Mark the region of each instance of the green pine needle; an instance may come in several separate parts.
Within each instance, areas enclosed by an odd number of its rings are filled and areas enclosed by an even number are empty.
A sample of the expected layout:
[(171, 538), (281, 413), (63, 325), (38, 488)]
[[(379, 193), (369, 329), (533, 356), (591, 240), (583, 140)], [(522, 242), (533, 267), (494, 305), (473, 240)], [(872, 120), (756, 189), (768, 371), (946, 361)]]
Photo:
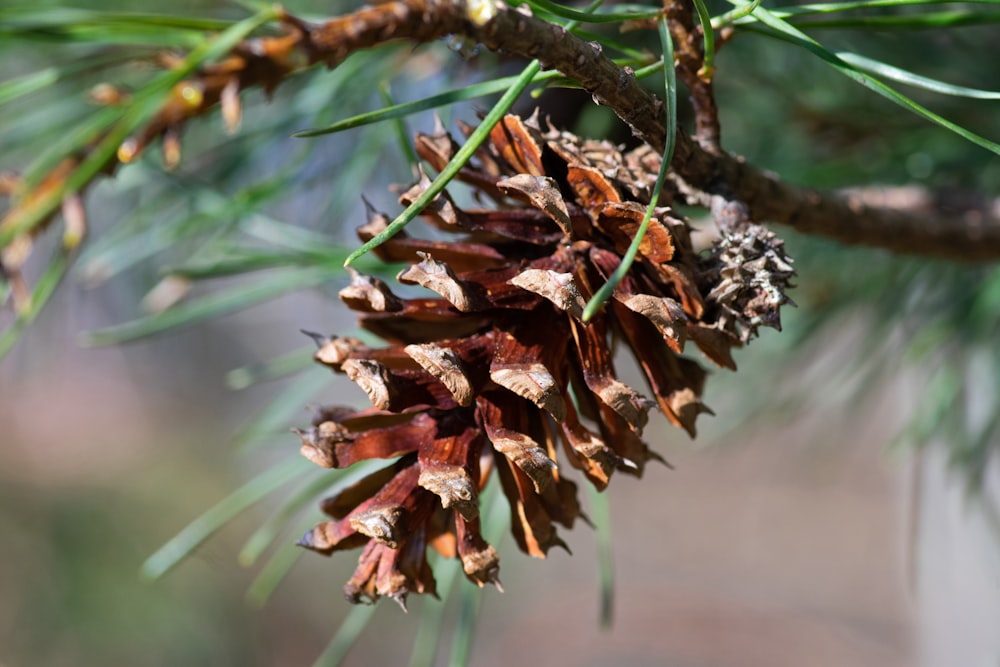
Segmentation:
[[(285, 579), (299, 559), (307, 551), (289, 541), (282, 544), (271, 556), (260, 570), (245, 592), (245, 599), (248, 604), (256, 608), (262, 608)], [(303, 532), (321, 520), (317, 512), (299, 524), (302, 529), (298, 532)]]
[[(597, 13), (590, 8), (583, 10), (574, 9), (548, 0), (526, 0), (525, 4), (529, 5), (533, 9), (562, 18), (571, 20), (581, 23), (594, 23), (621, 22), (654, 18), (659, 17), (663, 12), (659, 9), (650, 9), (646, 7), (638, 8), (634, 11)], [(511, 3), (516, 5), (522, 3)]]
[(746, 5), (735, 9), (721, 15), (713, 19), (711, 24), (714, 29), (720, 29), (731, 25), (752, 14), (756, 7), (760, 4), (761, 0), (754, 0)]
[(354, 605), (342, 622), (336, 633), (322, 653), (313, 664), (313, 667), (336, 667), (341, 663), (369, 623), (380, 605)]
[(600, 605), (599, 620), (600, 627), (605, 630), (609, 630), (613, 623), (614, 600), (615, 592), (614, 548), (609, 497), (606, 491), (600, 492), (591, 485), (586, 485), (591, 518), (595, 526), (595, 539), (599, 576)]
[(907, 15), (867, 16), (830, 18), (816, 19), (808, 18), (804, 20), (796, 16), (789, 16), (788, 21), (804, 28), (819, 29), (840, 29), (903, 30), (921, 30), (951, 28), (965, 26), (985, 26), (1000, 22), (1000, 12), (965, 10), (944, 11)]
[(676, 74), (673, 65), (673, 46), (665, 18), (661, 17), (659, 24), (659, 32), (662, 50), (665, 75), (665, 102), (667, 118), (667, 137), (660, 168), (650, 201), (638, 230), (621, 262), (605, 284), (594, 294), (584, 309), (582, 317), (585, 322), (590, 320), (612, 296), (614, 291), (627, 273), (635, 259), (657, 204), (674, 151), (676, 127)]
[[(409, 102), (395, 104), (344, 119), (327, 126), (300, 131), (291, 135), (296, 138), (308, 138), (332, 134), (389, 120), (401, 118), (421, 112), (494, 94), (502, 93), (519, 82), (519, 75), (499, 78), (455, 89)], [(612, 42), (602, 35), (600, 39), (606, 48), (615, 48), (625, 54), (627, 58), (613, 60), (620, 66), (636, 66), (649, 61), (645, 54), (626, 45)], [(531, 84), (544, 84), (565, 81), (565, 79), (556, 69), (537, 73), (532, 79)], [(589, 39), (596, 39), (598, 35), (589, 35)], [(588, 38), (587, 33), (580, 33), (581, 37)], [(639, 70), (635, 70), (638, 77)]]
[(410, 655), (409, 667), (433, 667), (444, 628), (445, 604), (451, 597), (452, 590), (462, 571), (461, 564), (457, 559), (436, 558), (437, 563), (434, 569), (437, 593), (441, 601), (424, 598), (420, 609), (417, 633)]
[(357, 464), (348, 470), (314, 470), (308, 481), (293, 493), (274, 512), (248, 539), (238, 556), (238, 561), (245, 566), (253, 565), (278, 536), (294, 515), (314, 502), (319, 494), (334, 495), (344, 488), (353, 484), (384, 467), (386, 462), (377, 458)]
[(57, 82), (61, 77), (62, 73), (58, 67), (50, 67), (0, 83), (0, 106), (1, 106), (21, 97), (43, 89)]
[[(409, 138), (409, 132), (405, 122), (401, 116), (393, 120), (393, 127), (396, 138), (401, 151), (406, 158), (407, 162), (413, 169), (415, 174), (419, 160), (412, 143)], [(379, 91), (383, 104), (387, 107), (395, 106), (395, 102), (392, 96), (389, 81), (382, 81), (379, 86)]]
[(908, 85), (945, 95), (975, 99), (990, 100), (1000, 100), (1000, 91), (989, 91), (950, 84), (931, 78), (919, 75), (851, 52), (839, 51), (835, 55), (845, 62), (863, 71)]
[(451, 160), (426, 189), (395, 219), (381, 232), (349, 255), (343, 265), (348, 266), (361, 256), (385, 242), (400, 231), (429, 205), (445, 188), (473, 156), (488, 137), (491, 130), (504, 116), (540, 70), (540, 62), (534, 59), (523, 71), (515, 83), (498, 101)]
[(81, 339), (82, 344), (89, 346), (100, 346), (130, 342), (141, 338), (174, 330), (254, 306), (279, 297), (291, 291), (320, 285), (329, 281), (335, 274), (335, 268), (331, 266), (322, 268), (288, 269), (277, 269), (266, 277), (250, 285), (238, 285), (230, 289), (213, 292), (197, 299), (190, 300), (153, 315), (116, 325), (105, 329), (84, 334)]
[(239, 514), (308, 471), (314, 470), (313, 466), (303, 459), (296, 457), (267, 469), (245, 485), (222, 500), (187, 526), (152, 555), (142, 564), (141, 573), (144, 578), (156, 580), (184, 560), (199, 546)]
[[(484, 600), (483, 590), (471, 585), (465, 585), (462, 590), (459, 602), (458, 618), (448, 663), (449, 667), (465, 667), (469, 662), (476, 626)], [(483, 536), (487, 543), (497, 545), (509, 531), (511, 517), (510, 508), (506, 496), (500, 491), (498, 483), (494, 483), (482, 499)]]
[[(977, 145), (1000, 156), (1000, 145), (976, 134), (931, 111), (884, 83), (866, 74), (856, 67), (841, 59), (834, 53), (775, 14), (760, 6), (754, 10), (752, 16), (768, 27), (777, 32), (780, 38), (807, 50), (851, 79), (891, 101), (906, 110), (943, 127)], [(746, 0), (730, 0), (734, 5), (743, 6), (749, 4)]]
[(315, 345), (308, 345), (283, 354), (266, 362), (239, 367), (229, 371), (226, 375), (226, 385), (230, 390), (237, 391), (243, 390), (262, 382), (278, 379), (295, 374), (312, 367), (314, 363), (313, 356)]
[[(384, 121), (400, 118), (420, 112), (490, 95), (504, 92), (520, 81), (520, 76), (505, 77), (460, 88), (414, 101), (397, 104), (361, 114), (342, 120), (325, 127), (296, 132), (292, 136), (298, 138), (306, 138), (335, 133)], [(536, 83), (550, 81), (560, 76), (557, 71), (538, 72), (532, 79), (531, 83)]]
[(484, 597), (482, 591), (471, 585), (463, 586), (460, 594), (455, 631), (448, 667), (465, 667), (469, 661), (474, 636)]
[(715, 53), (714, 42), (714, 33), (712, 25), (712, 19), (704, 0), (694, 0), (694, 4), (698, 15), (700, 24), (703, 32), (703, 52), (704, 50), (702, 71), (698, 72), (699, 76), (704, 76), (710, 79), (714, 73), (714, 57)]
[(315, 366), (300, 374), (272, 401), (264, 409), (260, 410), (250, 422), (246, 424), (234, 440), (237, 448), (245, 451), (267, 444), (280, 435), (282, 439), (288, 438), (288, 426), (295, 416), (304, 414), (304, 407), (331, 383), (331, 375), (328, 370)]
[[(46, 267), (45, 271), (32, 292), (30, 304), (26, 310), (18, 313), (15, 321), (0, 333), (0, 361), (7, 355), (17, 342), (25, 330), (37, 317), (66, 275), (71, 261), (72, 252), (65, 249), (59, 249)], [(0, 280), (0, 286), (5, 283)]]

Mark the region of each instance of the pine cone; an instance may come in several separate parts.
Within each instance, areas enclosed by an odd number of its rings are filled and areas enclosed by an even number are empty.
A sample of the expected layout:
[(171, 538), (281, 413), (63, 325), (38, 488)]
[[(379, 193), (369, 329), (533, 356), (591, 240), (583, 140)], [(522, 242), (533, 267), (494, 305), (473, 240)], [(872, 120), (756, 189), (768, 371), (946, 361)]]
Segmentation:
[(722, 238), (713, 248), (708, 259), (704, 263), (705, 273), (715, 285), (706, 298), (721, 309), (719, 323), (722, 328), (737, 335), (744, 344), (757, 335), (759, 326), (766, 326), (781, 331), (780, 307), (786, 304), (795, 305), (786, 293), (795, 272), (792, 266), (793, 260), (785, 254), (782, 240), (765, 227), (755, 224), (748, 224), (725, 232)]
[[(497, 583), (498, 557), (480, 534), (478, 494), (494, 472), (511, 506), (513, 534), (521, 550), (539, 558), (561, 543), (555, 524), (570, 528), (581, 513), (575, 486), (558, 464), (558, 452), (600, 490), (616, 470), (640, 476), (647, 461), (660, 458), (640, 438), (650, 408), (657, 404), (670, 421), (694, 436), (696, 415), (710, 410), (700, 402), (707, 372), (696, 362), (681, 356), (688, 338), (718, 365), (735, 369), (729, 350), (741, 341), (728, 323), (709, 319), (706, 299), (719, 282), (706, 284), (704, 271), (719, 272), (693, 252), (687, 223), (666, 205), (657, 209), (635, 263), (602, 313), (585, 323), (581, 317), (585, 303), (617, 268), (643, 218), (660, 160), (646, 148), (623, 154), (614, 146), (539, 127), (537, 120), (508, 116), (492, 130), (489, 142), (459, 177), (489, 209), (462, 208), (444, 193), (421, 214), (432, 226), (456, 236), (454, 240), (424, 240), (400, 233), (374, 251), (386, 262), (413, 262), (397, 279), (436, 292), (436, 298), (396, 296), (383, 281), (356, 273), (339, 296), (360, 315), (361, 326), (390, 343), (374, 349), (352, 338), (320, 337), (316, 360), (356, 381), (372, 401), (368, 409), (330, 408), (320, 410), (311, 429), (301, 433), (302, 453), (320, 466), (342, 468), (369, 458), (397, 459), (392, 464), (322, 503), (330, 519), (307, 533), (299, 544), (324, 554), (365, 545), (358, 568), (344, 590), (353, 603), (388, 596), (402, 602), (409, 592), (434, 593), (434, 580), (426, 562), (426, 546), (461, 560), (467, 577), (479, 585)], [(655, 403), (617, 379), (609, 340), (622, 341), (640, 364)], [(418, 153), (435, 169), (444, 168), (457, 147), (451, 136), (442, 130), (416, 137)], [(373, 212), (358, 234), (365, 242), (387, 226), (387, 217)], [(407, 205), (429, 185), (426, 176), (400, 198)]]

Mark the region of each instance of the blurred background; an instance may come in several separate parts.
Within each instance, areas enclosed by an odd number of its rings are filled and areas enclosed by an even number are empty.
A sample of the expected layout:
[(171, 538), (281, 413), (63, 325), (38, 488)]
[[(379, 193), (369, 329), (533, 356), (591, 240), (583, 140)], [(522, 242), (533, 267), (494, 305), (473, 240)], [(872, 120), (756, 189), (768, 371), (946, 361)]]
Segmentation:
[[(348, 61), (334, 73), (312, 72), (284, 84), (271, 103), (251, 93), (240, 134), (225, 137), (218, 118), (204, 118), (187, 129), (182, 167), (166, 175), (157, 149), (88, 192), (92, 239), (62, 286), (0, 369), (0, 666), (167, 665), (310, 665), (321, 654), (351, 608), (340, 595), (358, 554), (304, 555), (270, 596), (267, 557), (282, 559), (310, 517), (283, 519), (274, 545), (252, 566), (239, 563), (247, 540), (304, 485), (293, 475), (231, 521), (159, 581), (140, 577), (142, 563), (194, 519), (260, 474), (299, 456), (291, 426), (306, 424), (316, 403), (365, 403), (360, 389), (309, 364), (310, 344), (298, 330), (351, 333), (353, 319), (337, 301), (342, 255), (321, 266), (305, 264), (295, 249), (312, 244), (350, 248), (365, 214), (359, 191), (385, 211), (398, 211), (388, 185), (412, 179), (400, 147), (383, 125), (306, 141), (288, 135), (386, 104), (377, 91), (355, 84), (359, 76), (392, 81), (391, 95), (401, 102), (519, 68), (487, 54), (465, 62), (446, 49), (403, 47)], [(705, 401), (719, 416), (703, 418), (696, 442), (658, 417), (646, 429), (647, 439), (676, 469), (652, 466), (641, 481), (619, 476), (609, 490), (615, 571), (613, 627), (602, 630), (595, 535), (585, 524), (564, 535), (573, 556), (554, 550), (547, 561), (530, 560), (508, 540), (500, 544), (504, 592), (484, 590), (469, 664), (740, 666), (852, 665), (995, 666), (1000, 663), (1000, 476), (998, 465), (1000, 271), (845, 247), (781, 231), (800, 274), (782, 334), (769, 330), (736, 357), (740, 372), (714, 371)], [(724, 146), (796, 182), (826, 187), (880, 183), (999, 192), (1000, 166), (993, 155), (878, 98), (789, 45), (748, 32), (719, 51), (718, 78)], [(98, 40), (54, 2), (3, 12), (1, 81), (90, 57), (111, 60), (13, 101), (0, 111), (0, 169), (23, 169), (46, 142), (87, 109), (85, 91), (100, 81), (142, 82), (153, 68), (130, 54), (153, 54), (176, 36)], [(815, 28), (822, 42), (963, 85), (1000, 89), (999, 48), (989, 26), (932, 31)], [(439, 662), (444, 665), (462, 603), (412, 599), (408, 615), (383, 600), (344, 665), (407, 664), (424, 616), (444, 611)], [(916, 99), (976, 131), (997, 139), (995, 104), (905, 90)], [(605, 136), (622, 130), (605, 111), (591, 107), (563, 121), (582, 135)], [(245, 15), (230, 3), (181, 3), (170, 10), (226, 19)], [(575, 91), (554, 90), (534, 101), (553, 113), (583, 107)], [(482, 101), (439, 110), (447, 124), (489, 106)], [(434, 118), (426, 112), (406, 119), (406, 131), (430, 131)], [(31, 280), (43, 272), (49, 238), (28, 267)], [(319, 12), (315, 3), (287, 3), (292, 11)], [(623, 380), (641, 385), (626, 367)]]

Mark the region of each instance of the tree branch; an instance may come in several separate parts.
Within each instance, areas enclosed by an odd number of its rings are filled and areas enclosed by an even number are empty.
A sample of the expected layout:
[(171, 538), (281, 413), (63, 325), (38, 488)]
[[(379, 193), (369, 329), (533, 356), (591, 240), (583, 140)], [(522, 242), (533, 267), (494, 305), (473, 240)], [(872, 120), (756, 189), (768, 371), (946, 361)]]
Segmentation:
[[(282, 19), (290, 31), (287, 36), (246, 40), (223, 62), (203, 68), (197, 83), (205, 90), (198, 104), (170, 102), (128, 147), (138, 150), (158, 136), (176, 137), (184, 123), (222, 101), (227, 120), (238, 113), (237, 93), (255, 85), (271, 90), (296, 70), (320, 62), (333, 68), (355, 51), (399, 40), (421, 43), (456, 34), (475, 40), (492, 50), (539, 60), (545, 68), (558, 70), (590, 92), (596, 102), (612, 109), (642, 141), (661, 153), (666, 136), (663, 103), (641, 87), (629, 67), (622, 68), (603, 55), (600, 43), (583, 41), (563, 28), (492, 0), (392, 0), (319, 24), (311, 24), (285, 14)], [(678, 133), (672, 166), (675, 176), (708, 207), (714, 194), (737, 199), (747, 204), (751, 219), (790, 225), (803, 233), (817, 234), (846, 243), (871, 245), (899, 252), (977, 261), (1000, 260), (1000, 214), (991, 201), (960, 210), (946, 210), (939, 207), (900, 207), (895, 200), (815, 191), (797, 187), (723, 152), (707, 151), (682, 133)]]
[[(314, 26), (291, 20), (302, 32), (303, 44), (311, 62), (321, 61), (332, 67), (357, 50), (400, 39), (424, 42), (455, 33), (475, 40), (492, 50), (541, 61), (544, 68), (557, 70), (580, 83), (598, 103), (610, 107), (642, 140), (661, 153), (665, 139), (663, 103), (641, 87), (629, 67), (622, 68), (603, 55), (600, 44), (584, 41), (559, 26), (489, 0), (394, 0)], [(947, 214), (940, 210), (901, 209), (855, 196), (842, 196), (799, 188), (725, 153), (713, 155), (679, 132), (672, 167), (689, 186), (713, 194), (722, 190), (745, 202), (753, 219), (790, 225), (802, 233), (817, 234), (845, 243), (871, 245), (895, 251), (973, 261), (1000, 260), (1000, 220), (995, 209), (981, 208)]]
[[(1000, 260), (1000, 219), (995, 208), (983, 207), (949, 214), (939, 209), (911, 210), (886, 206), (855, 196), (842, 196), (794, 186), (769, 173), (758, 170), (729, 154), (712, 155), (686, 136), (678, 133), (672, 168), (688, 185), (711, 195), (723, 191), (748, 205), (751, 219), (786, 224), (802, 232), (824, 236), (844, 243), (870, 245), (900, 252), (971, 261)], [(466, 23), (467, 35), (494, 50), (539, 59), (545, 67), (555, 69), (578, 81), (601, 104), (608, 106), (657, 152), (662, 151), (665, 134), (661, 102), (641, 88), (628, 68), (620, 68), (592, 45), (553, 25), (521, 14), (515, 10), (500, 8), (496, 16), (482, 27)], [(459, 1), (438, 4), (448, 11), (460, 11), (465, 5)]]
[(714, 94), (711, 70), (705, 67), (704, 37), (701, 26), (695, 27), (694, 14), (690, 0), (669, 0), (663, 4), (669, 20), (670, 30), (675, 46), (675, 65), (678, 76), (688, 88), (695, 120), (695, 139), (701, 147), (709, 153), (716, 154), (721, 152), (721, 129)]

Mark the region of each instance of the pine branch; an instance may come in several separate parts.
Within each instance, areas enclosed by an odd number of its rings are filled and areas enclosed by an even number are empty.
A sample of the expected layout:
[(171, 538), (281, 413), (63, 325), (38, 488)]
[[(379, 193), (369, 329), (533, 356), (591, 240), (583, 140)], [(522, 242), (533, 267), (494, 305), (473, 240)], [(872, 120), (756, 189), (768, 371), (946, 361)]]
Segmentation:
[[(560, 26), (490, 0), (393, 0), (315, 25), (283, 13), (280, 19), (289, 31), (285, 36), (245, 40), (223, 61), (204, 67), (172, 96), (152, 121), (118, 151), (102, 171), (109, 174), (120, 161), (129, 161), (151, 141), (163, 137), (167, 159), (178, 157), (180, 131), (188, 119), (205, 113), (221, 102), (228, 125), (235, 127), (239, 117), (239, 92), (258, 85), (270, 92), (290, 75), (319, 62), (334, 68), (353, 52), (400, 40), (423, 43), (449, 35), (463, 36), (498, 52), (538, 59), (545, 68), (558, 70), (590, 92), (596, 102), (612, 109), (632, 130), (635, 135), (658, 152), (663, 150), (666, 133), (662, 102), (641, 87), (630, 67), (620, 67), (602, 54), (600, 43), (583, 41)], [(846, 243), (876, 246), (899, 252), (983, 262), (1000, 258), (1000, 215), (989, 204), (961, 210), (897, 207), (894, 202), (800, 188), (721, 151), (707, 150), (685, 135), (678, 133), (672, 166), (674, 174), (692, 198), (708, 206), (716, 194), (745, 203), (752, 219), (787, 224), (804, 233), (820, 235)], [(0, 233), (10, 232), (11, 223), (24, 217), (23, 207), (37, 205), (38, 200), (27, 194), (0, 220)], [(35, 223), (20, 231), (35, 233), (54, 215), (61, 202), (51, 201), (48, 209), (34, 214)], [(13, 276), (20, 266), (7, 257), (2, 268)], [(192, 85), (200, 94), (190, 96)]]
[[(598, 103), (609, 107), (658, 153), (664, 148), (665, 130), (662, 103), (639, 85), (630, 68), (621, 68), (601, 54), (600, 44), (586, 42), (556, 25), (534, 18), (500, 4), (488, 6), (496, 14), (486, 20), (471, 20), (479, 4), (457, 0), (397, 0), (320, 25), (312, 32), (311, 42), (327, 51), (333, 57), (322, 59), (333, 66), (353, 50), (393, 39), (423, 41), (448, 34), (462, 34), (495, 51), (540, 60), (544, 68), (555, 69), (580, 83)], [(971, 261), (1000, 260), (1000, 218), (995, 211), (916, 211), (870, 204), (861, 199), (799, 188), (727, 154), (712, 155), (686, 136), (678, 134), (672, 169), (690, 186), (707, 193), (730, 192), (749, 207), (751, 218), (790, 225), (800, 232), (824, 236), (844, 243), (870, 245), (900, 252)]]

